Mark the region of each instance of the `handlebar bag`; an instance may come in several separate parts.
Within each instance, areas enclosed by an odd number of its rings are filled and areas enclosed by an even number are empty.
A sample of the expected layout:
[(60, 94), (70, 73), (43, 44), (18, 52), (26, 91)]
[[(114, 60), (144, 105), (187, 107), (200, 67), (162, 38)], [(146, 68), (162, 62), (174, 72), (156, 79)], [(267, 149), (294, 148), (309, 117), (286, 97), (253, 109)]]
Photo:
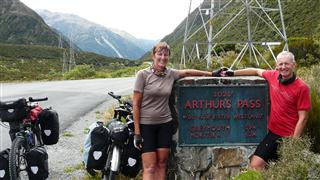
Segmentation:
[(25, 157), (26, 157), (27, 166), (26, 169), (28, 174), (29, 180), (43, 180), (47, 178), (49, 174), (48, 167), (48, 155), (44, 146), (38, 146), (33, 148), (28, 152), (27, 152)]
[(0, 151), (0, 180), (8, 180), (10, 179), (9, 174), (9, 155), (10, 149), (6, 149), (2, 151)]
[(106, 128), (102, 125), (99, 126), (94, 128), (91, 133), (90, 135), (91, 141), (91, 146), (89, 151), (87, 165), (87, 169), (91, 169), (102, 170), (104, 167), (106, 163), (107, 157), (107, 151), (111, 143), (110, 136), (108, 129)]
[(141, 169), (142, 165), (141, 155), (141, 151), (134, 147), (134, 134), (130, 135), (128, 143), (124, 148), (123, 155), (121, 161), (121, 169), (120, 169), (122, 174), (128, 177), (134, 178), (137, 176)]
[(129, 136), (129, 130), (127, 126), (123, 123), (114, 119), (109, 123), (107, 127), (110, 131), (110, 136), (114, 144), (121, 146), (127, 143)]
[(54, 110), (50, 108), (48, 108), (41, 111), (41, 113), (39, 115), (39, 122), (41, 129), (41, 136), (44, 144), (47, 145), (52, 145), (57, 143), (59, 139), (59, 120), (58, 113)]
[(28, 113), (26, 109), (26, 99), (22, 98), (9, 104), (0, 102), (0, 117), (1, 121), (6, 122), (19, 122), (23, 120), (23, 119), (27, 117)]

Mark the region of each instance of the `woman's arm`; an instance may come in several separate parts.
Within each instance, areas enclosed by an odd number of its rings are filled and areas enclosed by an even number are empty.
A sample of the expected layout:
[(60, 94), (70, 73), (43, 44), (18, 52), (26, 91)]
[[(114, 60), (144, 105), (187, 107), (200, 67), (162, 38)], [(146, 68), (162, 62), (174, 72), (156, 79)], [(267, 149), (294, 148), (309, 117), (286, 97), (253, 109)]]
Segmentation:
[(206, 71), (197, 70), (193, 69), (185, 69), (183, 70), (178, 70), (179, 74), (179, 76), (180, 78), (192, 76), (212, 76), (212, 72)]
[(140, 113), (142, 98), (143, 97), (143, 93), (135, 91), (134, 90), (133, 99), (133, 116), (134, 122), (135, 134), (140, 134), (140, 128), (139, 124), (140, 122)]

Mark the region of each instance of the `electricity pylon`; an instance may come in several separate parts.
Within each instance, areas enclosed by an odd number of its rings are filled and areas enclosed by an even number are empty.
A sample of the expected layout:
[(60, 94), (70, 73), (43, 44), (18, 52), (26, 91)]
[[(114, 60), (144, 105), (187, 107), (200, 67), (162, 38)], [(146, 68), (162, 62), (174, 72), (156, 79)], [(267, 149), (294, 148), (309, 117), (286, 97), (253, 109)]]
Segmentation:
[(75, 66), (76, 65), (75, 58), (74, 54), (75, 54), (72, 40), (73, 36), (72, 38), (72, 32), (69, 38), (70, 49), (69, 54), (70, 54), (69, 57), (69, 62), (68, 66), (69, 64), (68, 69), (69, 71), (73, 69)]
[(66, 48), (63, 47), (62, 36), (60, 32), (59, 34), (59, 48), (62, 49), (63, 53), (62, 51), (62, 73), (64, 73), (68, 71), (68, 67), (67, 54)]
[(287, 38), (281, 4), (280, 0), (275, 1), (257, 0), (199, 0), (199, 5), (192, 13), (191, 10), (194, 3), (190, 0), (190, 7), (186, 21), (181, 60), (180, 64), (185, 67), (186, 62), (196, 60), (206, 60), (208, 69), (210, 68), (213, 59), (223, 67), (219, 52), (223, 52), (225, 47), (232, 45), (238, 48), (239, 52), (230, 67), (233, 68), (240, 64), (244, 57), (251, 62), (255, 62), (258, 68), (263, 61), (271, 70), (272, 68), (267, 59), (264, 55), (263, 51), (271, 51), (272, 59), (276, 60), (275, 56), (271, 47), (275, 45), (285, 44), (283, 50), (288, 50)]

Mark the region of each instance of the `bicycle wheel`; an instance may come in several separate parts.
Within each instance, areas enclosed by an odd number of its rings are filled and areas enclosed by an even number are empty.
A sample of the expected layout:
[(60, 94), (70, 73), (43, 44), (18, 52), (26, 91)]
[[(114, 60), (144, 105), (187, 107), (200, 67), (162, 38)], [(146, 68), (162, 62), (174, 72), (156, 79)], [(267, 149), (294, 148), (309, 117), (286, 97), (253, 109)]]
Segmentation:
[(104, 180), (115, 180), (115, 174), (116, 176), (115, 172), (112, 171), (111, 168), (112, 152), (113, 152), (112, 149), (113, 151), (113, 146), (109, 148), (108, 151), (108, 155), (106, 163), (104, 170)]
[(26, 142), (24, 138), (20, 137), (16, 137), (12, 144), (11, 149), (9, 156), (9, 167), (10, 179), (13, 180), (28, 179), (28, 176), (26, 170), (26, 160), (24, 155), (26, 151)]
[(108, 176), (108, 180), (115, 180), (116, 176), (116, 172), (112, 171), (110, 171)]
[(117, 172), (115, 172), (110, 169), (105, 169), (104, 174), (104, 180), (115, 180), (116, 178)]

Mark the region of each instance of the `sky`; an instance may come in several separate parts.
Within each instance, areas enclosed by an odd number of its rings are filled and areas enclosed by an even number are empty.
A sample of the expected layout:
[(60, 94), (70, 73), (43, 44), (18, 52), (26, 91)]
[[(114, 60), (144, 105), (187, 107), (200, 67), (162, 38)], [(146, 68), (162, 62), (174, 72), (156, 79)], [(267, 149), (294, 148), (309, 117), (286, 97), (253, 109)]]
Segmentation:
[[(19, 0), (32, 9), (45, 9), (54, 12), (58, 12), (78, 15), (79, 16), (92, 22), (99, 24), (108, 28), (113, 28), (126, 31), (137, 38), (154, 40), (158, 40), (169, 34), (187, 17), (189, 10), (190, 0)], [(201, 0), (192, 0), (192, 4), (191, 9), (194, 9), (198, 4), (199, 6)]]

